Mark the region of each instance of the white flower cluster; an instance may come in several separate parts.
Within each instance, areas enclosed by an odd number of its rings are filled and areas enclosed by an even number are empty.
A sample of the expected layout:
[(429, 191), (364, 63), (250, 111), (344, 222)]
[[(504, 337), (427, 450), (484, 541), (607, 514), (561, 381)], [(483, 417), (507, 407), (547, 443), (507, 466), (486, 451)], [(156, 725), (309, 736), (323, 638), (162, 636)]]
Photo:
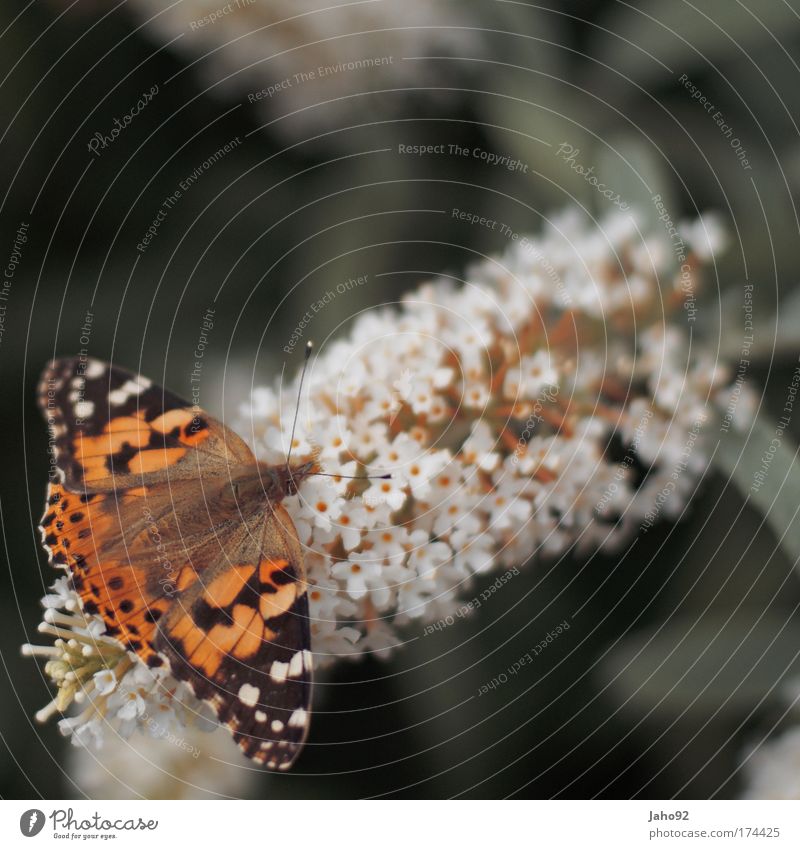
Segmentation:
[(72, 747), (68, 757), (67, 768), (71, 779), (82, 794), (94, 799), (128, 799), (132, 798), (165, 799), (244, 798), (254, 795), (259, 774), (233, 743), (228, 729), (217, 726), (212, 734), (191, 726), (161, 737), (138, 734), (128, 738), (106, 734), (102, 750), (81, 746)]
[[(312, 642), (318, 667), (341, 655), (386, 654), (403, 640), (404, 626), (448, 620), (476, 574), (519, 566), (537, 554), (556, 555), (574, 545), (583, 549), (616, 545), (637, 528), (644, 532), (660, 517), (677, 517), (707, 461), (704, 433), (711, 418), (717, 419), (727, 372), (705, 357), (693, 357), (686, 327), (665, 324), (665, 311), (682, 314), (686, 266), (680, 279), (663, 233), (643, 239), (632, 216), (619, 215), (591, 228), (575, 215), (566, 215), (553, 222), (540, 238), (514, 241), (504, 256), (470, 268), (465, 286), (442, 278), (425, 284), (395, 307), (374, 309), (357, 317), (348, 337), (332, 343), (313, 360), (306, 374), (292, 456), (317, 456), (324, 470), (342, 477), (310, 477), (286, 503), (304, 545), (311, 600)], [(256, 390), (241, 411), (240, 434), (250, 438), (258, 458), (277, 465), (286, 461), (299, 383)], [(685, 228), (684, 239), (691, 245), (692, 291), (700, 284), (697, 267), (718, 245), (718, 229), (711, 220)], [(390, 479), (351, 480), (344, 476), (386, 474)]]
[(46, 673), (58, 688), (56, 697), (35, 715), (42, 723), (57, 713), (64, 713), (73, 703), (84, 706), (80, 713), (59, 720), (59, 730), (76, 745), (101, 747), (109, 731), (125, 740), (137, 729), (152, 738), (166, 739), (174, 736), (188, 725), (202, 730), (213, 730), (216, 726), (204, 704), (198, 701), (185, 686), (160, 669), (150, 669), (114, 639), (105, 635), (105, 625), (99, 616), (86, 616), (67, 576), (56, 580), (49, 593), (42, 600), (45, 611), (39, 632), (54, 638), (53, 646), (23, 645), (23, 654), (44, 659)]
[[(320, 0), (232, 0), (228, 4), (213, 0), (189, 0), (165, 5), (159, 0), (130, 0), (127, 7), (146, 21), (146, 31), (161, 43), (170, 43), (186, 55), (213, 90), (244, 98), (261, 110), (265, 121), (276, 121), (271, 129), (292, 141), (345, 126), (392, 117), (404, 102), (403, 89), (414, 89), (415, 97), (451, 98), (444, 75), (449, 67), (440, 61), (434, 77), (427, 56), (476, 56), (478, 40), (469, 27), (472, 22), (462, 0), (437, 2), (370, 0), (355, 2)], [(377, 96), (370, 93), (390, 91)]]
[[(423, 285), (400, 304), (359, 314), (347, 338), (334, 342), (311, 361), (305, 379), (291, 455), (297, 461), (314, 456), (330, 477), (309, 477), (286, 503), (305, 549), (316, 668), (344, 656), (387, 655), (414, 626), (419, 631), (455, 615), (474, 576), (505, 569), (499, 592), (531, 557), (617, 544), (638, 528), (644, 532), (659, 517), (674, 517), (681, 510), (707, 460), (704, 429), (728, 403), (723, 388), (730, 376), (712, 361), (692, 354), (687, 330), (664, 320), (670, 310), (680, 315), (687, 279), (671, 265), (671, 248), (662, 235), (642, 239), (634, 219), (619, 215), (594, 228), (569, 214), (555, 220), (539, 238), (513, 241), (505, 256), (472, 267), (463, 286), (442, 278)], [(101, 743), (105, 729), (125, 738), (136, 728), (152, 737), (181, 739), (179, 728), (203, 726), (208, 716), (201, 704), (163, 670), (150, 670), (105, 633), (102, 621), (84, 614), (67, 578), (60, 578), (43, 601), (46, 611), (39, 631), (56, 639), (53, 646), (24, 646), (24, 653), (46, 659), (45, 673), (59, 686), (56, 698), (36, 716), (42, 721), (76, 703), (88, 703), (79, 715), (61, 720), (59, 727), (77, 743)], [(285, 464), (301, 380), (256, 390), (242, 409), (238, 429), (263, 461)], [(717, 245), (707, 235), (718, 231), (708, 222), (687, 228), (693, 292), (700, 282), (694, 271)], [(740, 397), (737, 416), (748, 413)]]

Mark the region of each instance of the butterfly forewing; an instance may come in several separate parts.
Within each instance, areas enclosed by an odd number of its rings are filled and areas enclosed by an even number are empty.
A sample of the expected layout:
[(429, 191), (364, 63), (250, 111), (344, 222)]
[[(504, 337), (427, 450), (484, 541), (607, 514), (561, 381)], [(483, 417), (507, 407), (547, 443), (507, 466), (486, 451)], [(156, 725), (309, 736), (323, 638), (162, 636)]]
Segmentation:
[(231, 468), (256, 464), (253, 454), (241, 438), (208, 415), (143, 377), (92, 359), (71, 358), (54, 361), (43, 373), (38, 392), (39, 404), (52, 431), (53, 461), (66, 487), (78, 491), (112, 491), (168, 479), (174, 481), (229, 474)]

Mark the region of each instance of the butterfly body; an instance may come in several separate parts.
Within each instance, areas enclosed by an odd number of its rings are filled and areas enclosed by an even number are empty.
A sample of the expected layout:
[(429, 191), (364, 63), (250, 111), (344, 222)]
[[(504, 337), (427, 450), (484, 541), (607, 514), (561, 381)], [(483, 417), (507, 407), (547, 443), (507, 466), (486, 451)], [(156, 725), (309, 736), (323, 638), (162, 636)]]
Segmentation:
[(94, 360), (56, 360), (43, 374), (39, 392), (40, 404), (50, 426), (55, 477), (50, 484), (41, 528), (43, 541), (53, 563), (68, 570), (86, 613), (102, 617), (108, 633), (152, 668), (167, 665), (173, 676), (187, 683), (197, 697), (208, 703), (248, 756), (272, 769), (289, 769), (303, 746), (310, 716), (312, 665), (303, 553), (291, 518), (281, 503), (317, 467), (314, 461), (281, 467), (258, 463), (244, 441), (216, 420), (141, 377)]

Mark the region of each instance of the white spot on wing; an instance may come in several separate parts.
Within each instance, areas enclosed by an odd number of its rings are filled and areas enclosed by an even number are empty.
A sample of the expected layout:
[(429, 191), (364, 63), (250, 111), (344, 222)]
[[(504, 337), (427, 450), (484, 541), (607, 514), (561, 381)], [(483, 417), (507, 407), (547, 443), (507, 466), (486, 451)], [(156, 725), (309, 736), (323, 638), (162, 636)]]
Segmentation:
[(93, 378), (97, 378), (104, 374), (106, 368), (104, 362), (97, 360), (89, 360), (85, 373), (86, 377)]
[(302, 708), (297, 708), (291, 715), (287, 724), (291, 727), (305, 727), (308, 721), (308, 715), (306, 710)]
[(142, 384), (146, 380), (142, 378), (138, 378), (135, 380), (129, 380), (123, 385), (122, 389), (127, 391), (128, 395), (138, 395), (147, 387)]
[(258, 710), (254, 712), (256, 721), (261, 722), (265, 722), (267, 719), (267, 714), (262, 711)]
[(108, 397), (110, 402), (113, 406), (118, 406), (123, 404), (131, 397), (139, 394), (151, 386), (151, 382), (146, 378), (138, 376), (135, 379), (126, 381), (123, 386), (110, 392)]
[(95, 407), (93, 402), (84, 400), (77, 403), (74, 408), (76, 416), (80, 418), (87, 418), (93, 415)]
[(271, 724), (272, 731), (276, 733), (280, 733), (284, 727), (284, 723), (280, 720), (273, 720)]
[(239, 689), (238, 696), (242, 703), (250, 707), (255, 706), (260, 695), (260, 689), (248, 683), (244, 683)]
[(289, 677), (298, 677), (302, 673), (304, 665), (303, 651), (298, 651), (291, 658), (288, 668), (288, 673)]
[(282, 662), (275, 660), (272, 664), (270, 671), (270, 676), (274, 682), (281, 683), (285, 681), (288, 673), (290, 665), (289, 663)]

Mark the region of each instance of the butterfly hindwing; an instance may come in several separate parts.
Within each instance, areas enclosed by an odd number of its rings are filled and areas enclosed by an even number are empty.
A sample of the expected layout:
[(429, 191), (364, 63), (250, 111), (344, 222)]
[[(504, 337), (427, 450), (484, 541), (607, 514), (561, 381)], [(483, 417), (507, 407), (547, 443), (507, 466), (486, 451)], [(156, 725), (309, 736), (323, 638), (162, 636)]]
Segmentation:
[[(171, 611), (160, 630), (159, 647), (169, 661), (174, 676), (188, 683), (196, 695), (210, 703), (221, 721), (227, 724), (241, 749), (249, 757), (274, 769), (288, 769), (303, 746), (310, 718), (312, 674), (307, 594), (298, 541), (285, 510), (279, 505), (267, 520), (262, 541), (256, 546), (246, 541), (236, 562), (217, 572), (209, 569), (206, 580), (198, 581)], [(231, 540), (230, 551), (238, 552), (237, 540)]]
[[(51, 483), (48, 488), (47, 506), (40, 525), (44, 544), (53, 564), (67, 569), (86, 613), (102, 617), (106, 627), (106, 634), (115, 638), (129, 650), (137, 653), (145, 663), (156, 666), (161, 664), (155, 654), (155, 624), (167, 608), (164, 587), (152, 566), (152, 548), (137, 541), (145, 524), (142, 509), (144, 502), (141, 495), (122, 493), (103, 493), (79, 494), (65, 489), (61, 484)], [(159, 499), (154, 492), (153, 505)]]

